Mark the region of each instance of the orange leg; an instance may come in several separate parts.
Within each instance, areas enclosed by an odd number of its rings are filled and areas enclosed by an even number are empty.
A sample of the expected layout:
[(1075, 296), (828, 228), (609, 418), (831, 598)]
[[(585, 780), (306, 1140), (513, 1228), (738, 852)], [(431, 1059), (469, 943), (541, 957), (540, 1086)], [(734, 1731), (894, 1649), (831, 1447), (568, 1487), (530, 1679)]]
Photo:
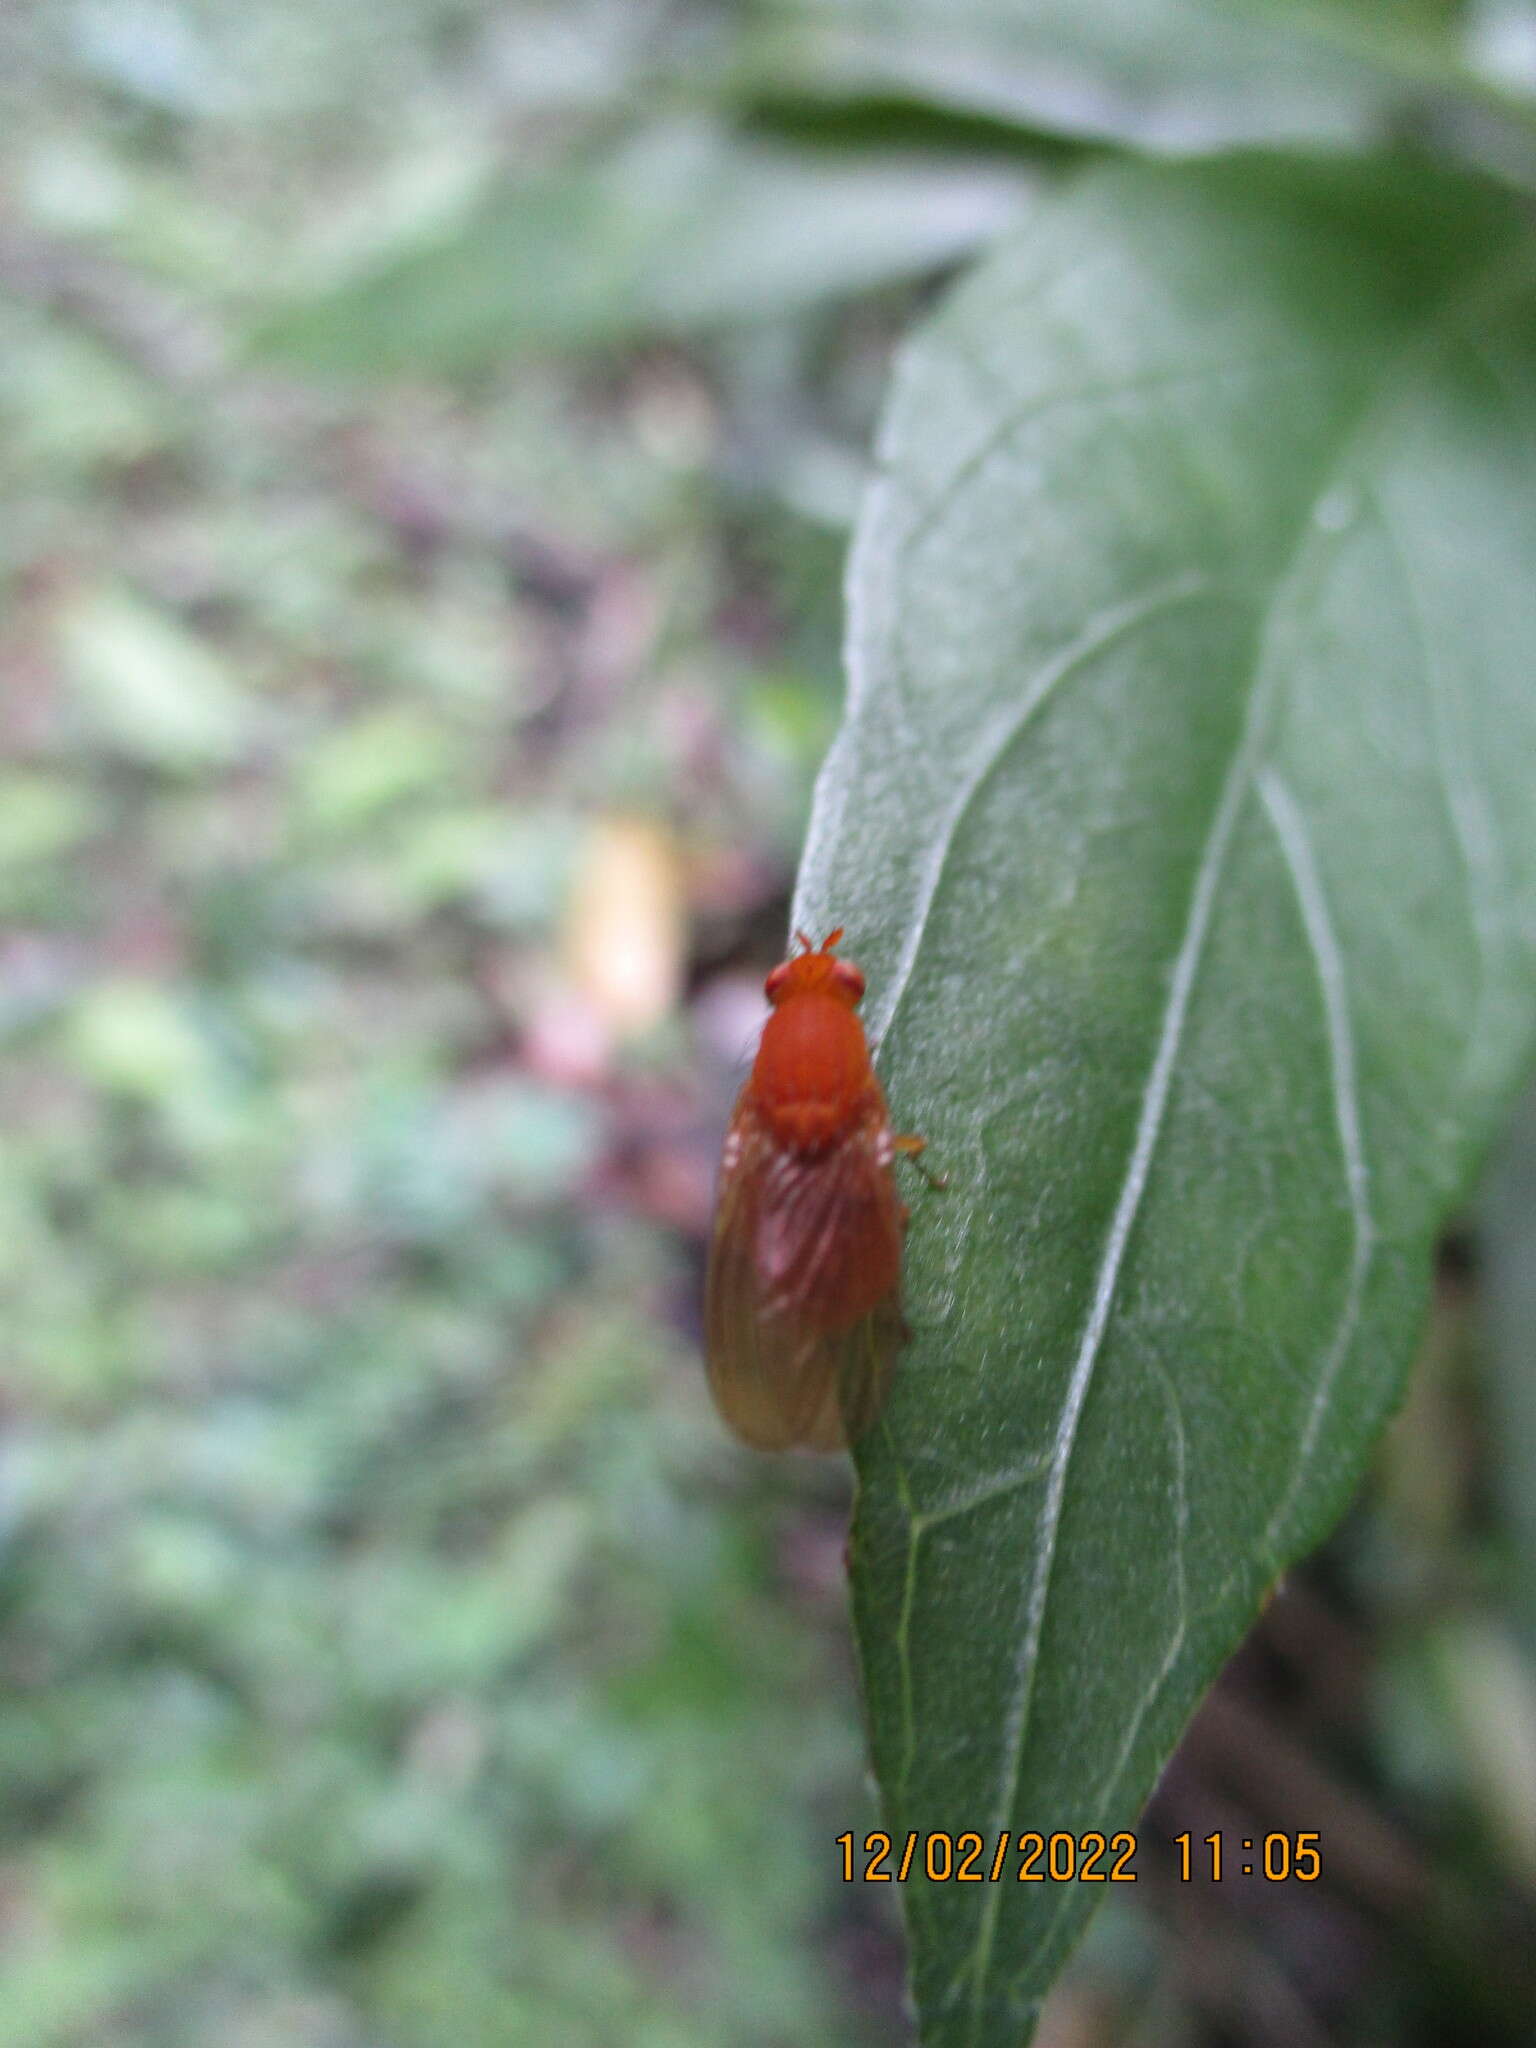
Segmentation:
[[(893, 1134), (892, 1143), (895, 1151), (912, 1159), (916, 1164), (916, 1157), (927, 1147), (927, 1139), (914, 1134)], [(949, 1178), (947, 1174), (934, 1174), (919, 1164), (918, 1169), (932, 1189), (939, 1190), (948, 1186)]]

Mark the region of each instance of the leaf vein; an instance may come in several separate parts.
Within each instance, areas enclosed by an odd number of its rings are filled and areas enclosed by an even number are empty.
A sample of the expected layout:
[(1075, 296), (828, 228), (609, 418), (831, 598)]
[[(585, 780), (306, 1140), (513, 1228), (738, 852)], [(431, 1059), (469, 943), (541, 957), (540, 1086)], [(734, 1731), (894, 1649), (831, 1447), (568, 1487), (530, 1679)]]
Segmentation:
[(965, 817), (998, 767), (1055, 691), (1070, 676), (1143, 622), (1177, 605), (1219, 595), (1217, 587), (1204, 574), (1186, 573), (1102, 614), (1040, 667), (1020, 703), (992, 725), (971, 773), (962, 780), (924, 864), (915, 913), (908, 922), (906, 938), (889, 983), (889, 997), (878, 1017), (871, 1015), (871, 1033), (883, 1046), (909, 985), (952, 846)]
[[(1080, 1423), (1112, 1311), (1125, 1254), (1148, 1182), (1153, 1155), (1165, 1116), (1188, 1009), (1228, 848), (1252, 775), (1267, 690), (1255, 684), (1243, 735), (1226, 775), (1195, 873), (1186, 925), (1173, 966), (1154, 1056), (1142, 1098), (1130, 1161), (1115, 1206), (1095, 1282), (1087, 1323), (1074, 1361), (1052, 1451), (1036, 1565), (1004, 1731), (1005, 1768), (993, 1817), (995, 1829), (1007, 1824), (1016, 1799), (1033, 1699), (1039, 1648), (1054, 1568), (1068, 1474)], [(973, 1956), (972, 2041), (980, 2039), (983, 1994), (1000, 1904), (997, 1893), (985, 1900)]]
[[(1035, 393), (1006, 413), (958, 463), (908, 525), (900, 542), (899, 563), (904, 569), (937, 526), (962, 490), (1023, 428), (1054, 411), (1081, 404), (1107, 402), (1148, 392), (1201, 384), (1221, 378), (1280, 371), (1298, 367), (1291, 358), (1277, 355), (1151, 372), (1143, 376), (1118, 379), (1061, 390)], [(975, 369), (974, 358), (963, 357)]]
[(1265, 1547), (1273, 1554), (1277, 1538), (1293, 1508), (1357, 1326), (1376, 1237), (1360, 1108), (1357, 1058), (1344, 964), (1304, 816), (1279, 771), (1267, 766), (1256, 777), (1260, 796), (1278, 841), (1298, 905), (1318, 983), (1327, 1032), (1334, 1113), (1352, 1225), (1352, 1252), (1339, 1319), (1328, 1349), (1298, 1445), (1293, 1479), (1274, 1511), (1265, 1532)]
[[(1165, 1366), (1154, 1360), (1152, 1365), (1161, 1382), (1165, 1396), (1175, 1465), (1176, 1522), (1174, 1552), (1176, 1563), (1176, 1619), (1163, 1658), (1128, 1718), (1127, 1727), (1096, 1808), (1095, 1823), (1101, 1827), (1112, 1813), (1140, 1731), (1176, 1667), (1187, 1638), (1189, 1618), (1186, 1550), (1188, 1531), (1188, 1440), (1182, 1401), (1175, 1382)], [(1062, 1888), (1054, 1911), (1043, 1930), (1041, 1948), (1048, 1948), (1057, 1928), (1075, 1903), (1070, 1888)]]

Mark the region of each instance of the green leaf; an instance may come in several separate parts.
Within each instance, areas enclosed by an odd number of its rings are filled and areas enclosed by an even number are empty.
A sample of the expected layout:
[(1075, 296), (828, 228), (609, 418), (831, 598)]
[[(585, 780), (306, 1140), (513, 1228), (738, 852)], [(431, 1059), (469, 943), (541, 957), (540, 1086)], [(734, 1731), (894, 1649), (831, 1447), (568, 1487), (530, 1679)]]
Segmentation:
[(185, 1094), (206, 1094), (213, 1085), (211, 1050), (185, 1006), (171, 991), (149, 980), (124, 977), (99, 982), (79, 999), (71, 1018), (69, 1040), (75, 1063), (88, 1078), (108, 1089), (151, 1102), (170, 1100)]
[(1010, 121), (1049, 133), (1107, 138), (1160, 150), (1189, 152), (1247, 143), (1309, 142), (1340, 146), (1383, 138), (1394, 119), (1456, 94), (1529, 120), (1529, 101), (1509, 76), (1515, 61), (1499, 38), (1475, 18), (1464, 36), (1436, 0), (1245, 0), (1036, 0), (1025, 8), (1010, 0), (769, 0), (763, 22), (748, 46), (747, 69), (775, 94), (800, 92), (833, 101), (894, 94), (951, 112)]
[(1021, 7), (1007, 0), (778, 0), (772, 0), (757, 60), (778, 83), (836, 97), (895, 91), (945, 108), (1007, 119), (1050, 132), (1128, 140), (1168, 150), (1212, 148), (1244, 140), (1358, 142), (1370, 133), (1382, 109), (1383, 83), (1376, 71), (1255, 8), (1235, 8), (1221, 0), (1052, 0)]
[(88, 792), (63, 778), (21, 770), (0, 775), (0, 877), (14, 869), (47, 861), (75, 846), (92, 828), (96, 811)]
[(678, 333), (776, 317), (935, 268), (973, 249), (1016, 219), (1030, 184), (1019, 171), (887, 156), (858, 159), (751, 144), (693, 123), (645, 129), (607, 156), (501, 190), (451, 230), (287, 312), (257, 340), (258, 350), (306, 368), (354, 374), (457, 371), (495, 363), (526, 349), (604, 343), (650, 332)]
[(58, 623), (59, 658), (78, 705), (94, 734), (116, 751), (166, 772), (190, 774), (231, 765), (250, 746), (257, 724), (256, 706), (208, 642), (192, 633), (171, 615), (125, 589), (104, 586), (83, 590), (62, 609)]
[[(883, 1424), (861, 1450), (852, 1578), (876, 1765), (892, 1830), (1046, 1831), (1130, 1827), (1191, 1710), (1276, 1576), (1338, 1516), (1399, 1388), (1425, 1304), (1432, 1239), (1487, 1139), (1530, 1046), (1536, 967), (1536, 692), (1535, 249), (1504, 195), (1419, 168), (1244, 158), (1180, 170), (1113, 168), (1079, 183), (966, 280), (910, 346), (898, 376), (851, 572), (849, 709), (819, 785), (794, 922), (816, 933), (846, 923), (897, 1123), (926, 1134), (948, 1191), (913, 1195), (906, 1350)], [(926, 1883), (903, 1886), (926, 2043), (1018, 2046), (1100, 1886)]]
[(454, 765), (452, 745), (441, 724), (405, 707), (395, 706), (361, 715), (321, 736), (297, 763), (296, 792), (299, 811), (306, 823), (322, 831), (353, 832), (370, 827), (380, 815), (404, 799), (449, 783)]
[(144, 379), (95, 339), (63, 320), (26, 320), (12, 308), (7, 311), (7, 375), (0, 396), (0, 413), (10, 461), (66, 474), (87, 472), (99, 465), (128, 463), (146, 457), (163, 432), (157, 400)]

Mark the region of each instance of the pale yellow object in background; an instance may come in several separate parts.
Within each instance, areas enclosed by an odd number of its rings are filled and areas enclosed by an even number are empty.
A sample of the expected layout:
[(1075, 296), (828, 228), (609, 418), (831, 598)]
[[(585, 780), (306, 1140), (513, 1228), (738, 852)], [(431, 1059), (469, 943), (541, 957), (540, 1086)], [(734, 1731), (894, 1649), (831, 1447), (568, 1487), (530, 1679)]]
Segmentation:
[(679, 995), (684, 957), (683, 872), (675, 836), (654, 821), (623, 814), (593, 820), (577, 862), (566, 913), (561, 951), (566, 974), (618, 1041), (652, 1029), (673, 1009)]

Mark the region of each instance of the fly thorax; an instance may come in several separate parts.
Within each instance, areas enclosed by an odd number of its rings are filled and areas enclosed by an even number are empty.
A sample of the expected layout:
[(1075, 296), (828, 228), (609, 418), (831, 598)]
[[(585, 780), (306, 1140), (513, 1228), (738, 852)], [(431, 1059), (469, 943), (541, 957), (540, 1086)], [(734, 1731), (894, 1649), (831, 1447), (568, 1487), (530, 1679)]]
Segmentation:
[(752, 1076), (753, 1094), (761, 1115), (780, 1139), (800, 1150), (820, 1148), (851, 1132), (861, 1120), (872, 1078), (867, 1042), (858, 1018), (846, 1003), (821, 994), (805, 994), (784, 1002), (767, 1020)]

